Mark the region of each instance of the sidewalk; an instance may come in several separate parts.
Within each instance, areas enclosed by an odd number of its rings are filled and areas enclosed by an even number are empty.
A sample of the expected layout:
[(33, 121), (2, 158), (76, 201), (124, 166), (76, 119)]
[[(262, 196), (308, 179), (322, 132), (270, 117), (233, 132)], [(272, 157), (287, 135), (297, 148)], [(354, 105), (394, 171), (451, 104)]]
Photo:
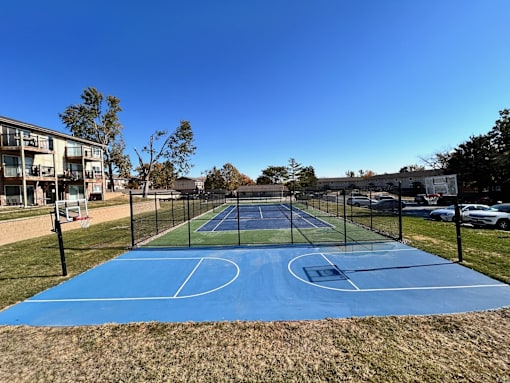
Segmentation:
[[(52, 218), (50, 214), (45, 215), (4, 221), (0, 221), (0, 246), (3, 245), (46, 235), (52, 234)], [(89, 209), (89, 214), (91, 218), (90, 225), (125, 218), (130, 216), (130, 211), (129, 204), (119, 205), (94, 209)], [(70, 222), (62, 225), (62, 230), (66, 231), (80, 228), (79, 222)], [(146, 204), (148, 210), (153, 209), (153, 201)], [(139, 205), (137, 205), (137, 212), (140, 212), (144, 209)]]

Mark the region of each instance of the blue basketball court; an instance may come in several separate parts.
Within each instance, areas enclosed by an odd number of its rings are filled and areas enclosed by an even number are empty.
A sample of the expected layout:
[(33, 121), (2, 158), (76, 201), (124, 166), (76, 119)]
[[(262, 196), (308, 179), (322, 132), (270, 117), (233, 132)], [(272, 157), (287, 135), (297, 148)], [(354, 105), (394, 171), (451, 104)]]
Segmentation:
[(301, 246), (184, 249), (179, 250), (149, 249), (131, 251), (7, 309), (0, 313), (0, 325), (68, 326), (155, 321), (162, 322), (205, 321), (257, 321), (302, 320), (372, 316), (445, 314), (497, 309), (510, 305), (510, 286), (487, 277), (470, 269), (400, 243), (385, 242), (360, 245), (334, 246), (323, 247)]

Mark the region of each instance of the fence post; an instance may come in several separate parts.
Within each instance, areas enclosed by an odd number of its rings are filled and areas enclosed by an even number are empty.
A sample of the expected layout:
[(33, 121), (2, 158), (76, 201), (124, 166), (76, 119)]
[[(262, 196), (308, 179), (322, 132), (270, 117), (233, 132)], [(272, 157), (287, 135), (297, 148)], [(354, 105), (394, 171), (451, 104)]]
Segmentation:
[(130, 190), (129, 193), (130, 212), (130, 216), (131, 236), (131, 246), (134, 247), (135, 245), (135, 235), (134, 220), (133, 205), (133, 201), (132, 190)]
[(238, 231), (237, 229), (238, 237), (238, 246), (242, 245), (241, 244), (240, 226), (240, 209), (239, 202), (240, 204), (239, 197), (239, 192), (236, 197), (237, 205), (237, 225)]
[(155, 218), (155, 224), (156, 234), (159, 234), (159, 225), (158, 216), (157, 199), (157, 194), (155, 191), (154, 196), (154, 200)]
[[(289, 200), (290, 198), (290, 228), (291, 240), (291, 244), (294, 244), (293, 233), (293, 207), (292, 200), (293, 196), (291, 193)], [(295, 196), (295, 193), (294, 194)]]
[(346, 191), (347, 190), (343, 189), (343, 213), (344, 231), (344, 245), (348, 244), (347, 243), (347, 226), (346, 203)]
[(187, 212), (188, 230), (188, 247), (191, 247), (191, 227), (190, 208), (189, 199), (189, 195), (187, 195)]
[(399, 211), (398, 209), (399, 215), (399, 221), (398, 219), (399, 225), (399, 233), (398, 240), (401, 241), (403, 240), (402, 220), (402, 186), (401, 181), (399, 181), (398, 186), (398, 192), (399, 198), (398, 197), (399, 207)]
[(458, 196), (457, 195), (455, 202), (455, 218), (456, 234), (457, 244), (458, 258), (459, 262), (463, 262), (462, 240), (461, 239), (461, 220), (459, 202)]

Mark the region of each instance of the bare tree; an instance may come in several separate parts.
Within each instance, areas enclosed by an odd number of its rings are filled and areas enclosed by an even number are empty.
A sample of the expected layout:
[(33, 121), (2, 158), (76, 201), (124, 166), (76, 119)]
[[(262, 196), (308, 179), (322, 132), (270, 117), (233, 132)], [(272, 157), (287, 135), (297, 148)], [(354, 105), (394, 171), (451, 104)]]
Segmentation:
[[(191, 126), (188, 121), (181, 120), (179, 125), (174, 132), (170, 134), (165, 130), (159, 130), (153, 133), (149, 138), (149, 143), (139, 151), (135, 148), (134, 150), (138, 158), (140, 173), (140, 177), (143, 183), (143, 196), (146, 197), (150, 186), (150, 178), (156, 164), (162, 159), (170, 162), (173, 166), (175, 171), (175, 175), (188, 173), (192, 166), (189, 161), (189, 157), (195, 153), (196, 149), (193, 143), (193, 134)], [(149, 158), (145, 162), (142, 153), (147, 154)]]

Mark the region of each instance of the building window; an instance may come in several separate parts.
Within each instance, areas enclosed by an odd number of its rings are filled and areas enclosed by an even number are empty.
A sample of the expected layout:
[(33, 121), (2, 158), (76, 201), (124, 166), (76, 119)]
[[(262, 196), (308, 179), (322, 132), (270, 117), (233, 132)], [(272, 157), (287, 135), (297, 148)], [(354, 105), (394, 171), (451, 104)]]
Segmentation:
[(69, 141), (68, 140), (66, 149), (67, 151), (67, 155), (70, 157), (81, 157), (82, 155), (82, 148), (80, 144), (79, 144), (75, 142)]
[(8, 185), (10, 186), (5, 186), (5, 191), (6, 201), (7, 205), (20, 205), (22, 202), (22, 191), (21, 186), (15, 185)]
[(84, 189), (83, 185), (69, 185), (69, 199), (72, 200), (83, 199), (85, 198)]
[(100, 184), (93, 184), (92, 187), (92, 193), (97, 194), (101, 194), (102, 192), (102, 185)]
[(18, 177), (22, 175), (21, 168), (21, 161), (20, 157), (4, 155), (3, 158), (4, 169), (4, 173), (5, 177)]

